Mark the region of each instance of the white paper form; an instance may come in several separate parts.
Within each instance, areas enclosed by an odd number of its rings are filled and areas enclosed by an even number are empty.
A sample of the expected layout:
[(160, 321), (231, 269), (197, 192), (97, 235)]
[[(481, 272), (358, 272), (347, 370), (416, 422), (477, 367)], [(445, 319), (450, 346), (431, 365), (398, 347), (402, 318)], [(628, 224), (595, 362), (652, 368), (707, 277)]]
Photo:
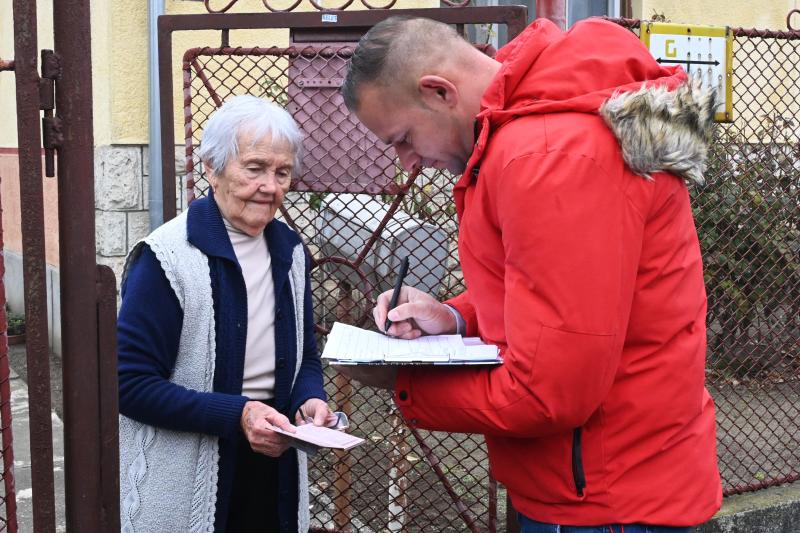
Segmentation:
[(398, 363), (448, 363), (457, 361), (472, 362), (498, 362), (497, 347), (483, 344), (471, 338), (468, 346), (460, 335), (439, 335), (425, 336), (412, 340), (397, 339), (374, 332), (337, 322), (333, 326), (323, 353), (321, 357), (351, 363), (368, 363), (375, 362)]
[(498, 348), (494, 345), (484, 344), (479, 337), (466, 337), (461, 339), (464, 346), (464, 350), (453, 358), (453, 360), (468, 362), (478, 362), (494, 360), (498, 358)]
[(380, 334), (337, 322), (333, 326), (326, 342), (322, 357), (332, 359), (344, 359), (361, 362), (383, 361), (386, 348), (385, 336)]
[(408, 340), (392, 338), (388, 338), (384, 361), (410, 361), (443, 362), (448, 361), (463, 351), (464, 347), (460, 337), (456, 335), (441, 335), (439, 336), (426, 336), (413, 340)]

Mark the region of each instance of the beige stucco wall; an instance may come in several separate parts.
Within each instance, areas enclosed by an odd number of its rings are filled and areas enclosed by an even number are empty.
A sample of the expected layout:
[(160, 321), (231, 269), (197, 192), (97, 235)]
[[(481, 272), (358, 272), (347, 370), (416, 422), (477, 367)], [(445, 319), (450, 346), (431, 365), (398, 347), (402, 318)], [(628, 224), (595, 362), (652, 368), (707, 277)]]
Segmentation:
[[(147, 0), (105, 0), (92, 2), (92, 43), (95, 145), (146, 144), (148, 137), (148, 71)], [(663, 14), (673, 22), (783, 29), (788, 10), (800, 7), (800, 0), (774, 0), (763, 2), (712, 0), (633, 0), (634, 17), (650, 18), (654, 13)], [(173, 104), (178, 111), (182, 108), (180, 58), (186, 49), (194, 46), (215, 45), (219, 43), (219, 32), (195, 32), (178, 32), (174, 37), (174, 87)], [(14, 76), (10, 73), (1, 73), (0, 82), (0, 147), (16, 147)], [(246, 46), (284, 46), (288, 40), (288, 31), (231, 31), (231, 44)], [(4, 2), (0, 10), (0, 58), (13, 58), (13, 24), (10, 2)], [(52, 0), (38, 0), (39, 48), (52, 47)], [(166, 0), (166, 10), (168, 14), (205, 13), (203, 2), (198, 0)], [(239, 0), (232, 10), (238, 12), (265, 12), (262, 0)], [(399, 0), (396, 7), (431, 7), (439, 4), (434, 0)], [(176, 112), (176, 142), (181, 142), (182, 121), (181, 112)], [(220, 7), (224, 2), (217, 0), (211, 4)], [(278, 0), (275, 5), (286, 7)]]
[[(0, 147), (16, 147), (17, 143), (15, 81), (15, 76), (13, 72), (0, 72)], [(12, 1), (5, 1), (0, 4), (0, 58), (7, 60), (14, 59), (14, 48), (13, 19), (11, 7)], [(39, 0), (37, 12), (38, 45), (39, 49), (53, 49), (52, 0)]]
[(779, 30), (786, 29), (786, 16), (791, 9), (800, 7), (800, 0), (770, 0), (755, 2), (751, 1), (701, 0), (634, 0), (632, 4), (634, 18), (651, 19), (654, 13), (665, 15), (670, 22), (692, 24), (715, 25)]
[[(104, 0), (91, 2), (92, 18), (92, 50), (94, 133), (95, 145), (129, 144), (148, 144), (148, 20), (146, 0)], [(217, 46), (220, 40), (219, 32), (193, 32), (178, 32), (174, 36), (174, 96), (173, 103), (179, 112), (182, 108), (180, 61), (185, 50), (197, 46)], [(10, 73), (1, 73), (0, 78), (0, 147), (16, 147), (14, 76)], [(231, 31), (230, 39), (231, 45), (254, 46), (281, 46), (288, 43), (288, 31), (282, 30)], [(0, 4), (0, 58), (13, 58), (13, 24), (10, 1)], [(39, 48), (52, 48), (52, 0), (38, 0)], [(198, 0), (166, 0), (165, 9), (168, 14), (206, 13), (203, 2)], [(261, 0), (240, 0), (230, 12), (266, 12)], [(434, 0), (398, 0), (396, 8), (431, 7), (439, 4)], [(181, 143), (182, 113), (176, 112), (176, 141)], [(274, 0), (276, 7), (287, 7), (286, 1)], [(212, 1), (212, 6), (222, 6), (226, 1)], [(304, 10), (311, 6), (304, 0)]]
[[(18, 178), (19, 168), (17, 154), (0, 149), (0, 199), (2, 203), (2, 217), (3, 245), (4, 249), (21, 252), (22, 248), (20, 186)], [(45, 256), (47, 264), (58, 265), (59, 259), (59, 252), (57, 239), (58, 225), (57, 185), (55, 178), (47, 178), (42, 175), (42, 187), (45, 207), (42, 212), (45, 226)], [(41, 167), (44, 168), (44, 160)]]

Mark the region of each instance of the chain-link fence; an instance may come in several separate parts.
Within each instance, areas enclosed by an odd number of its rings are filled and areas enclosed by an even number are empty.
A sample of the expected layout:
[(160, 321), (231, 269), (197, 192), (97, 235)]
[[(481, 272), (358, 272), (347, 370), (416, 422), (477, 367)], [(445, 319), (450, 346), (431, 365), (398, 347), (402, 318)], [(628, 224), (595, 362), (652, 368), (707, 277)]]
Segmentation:
[[(322, 346), (327, 329), (337, 320), (368, 326), (375, 296), (393, 281), (399, 257), (409, 256), (411, 268), (405, 282), (444, 298), (465, 290), (457, 262), (455, 210), (448, 193), (454, 177), (436, 171), (409, 176), (398, 169), (392, 149), (384, 146), (347, 111), (338, 92), (353, 45), (339, 44), (258, 49), (192, 49), (184, 57), (187, 146), (187, 184), (191, 194), (204, 195), (209, 187), (196, 156), (199, 133), (211, 112), (229, 96), (246, 93), (273, 99), (291, 111), (306, 136), (302, 177), (294, 181), (280, 216), (302, 235), (317, 263), (313, 275), (314, 308)], [(497, 486), (489, 480), (488, 463), (481, 436), (422, 432), (404, 426), (388, 394), (353, 387), (327, 368), (325, 385), (335, 405), (349, 413), (359, 435), (371, 442), (346, 454), (326, 453), (312, 461), (311, 485), (314, 526), (357, 531), (447, 531), (460, 530), (486, 531), (497, 514)]]
[[(800, 32), (744, 30), (733, 29), (733, 121), (717, 125), (706, 172), (707, 186), (692, 191), (695, 218), (703, 253), (709, 304), (708, 386), (717, 405), (719, 464), (726, 494), (734, 494), (800, 479)], [(627, 20), (620, 22), (638, 33), (639, 21)]]
[[(800, 472), (800, 237), (800, 103), (800, 32), (734, 31), (734, 122), (717, 125), (705, 188), (693, 191), (696, 220), (705, 258), (709, 301), (708, 384), (717, 403), (720, 466), (727, 495), (797, 479)], [(446, 299), (464, 290), (457, 254), (457, 227), (450, 191), (455, 176), (433, 170), (410, 176), (400, 171), (393, 154), (346, 112), (338, 91), (353, 42), (282, 48), (205, 48), (189, 50), (184, 57), (184, 81), (187, 164), (186, 184), (190, 195), (204, 195), (208, 186), (195, 151), (209, 113), (232, 95), (248, 93), (272, 99), (289, 109), (306, 134), (304, 171), (286, 198), (281, 216), (301, 234), (317, 261), (313, 274), (314, 306), (321, 343), (334, 320), (369, 326), (371, 305), (377, 293), (389, 287), (400, 256), (410, 255), (412, 265), (406, 282)], [(311, 464), (313, 526), (354, 531), (479, 531), (503, 529), (505, 497), (490, 477), (482, 436), (433, 433), (410, 429), (401, 422), (388, 394), (353, 387), (326, 368), (326, 387), (336, 405), (350, 413), (358, 434), (372, 443), (347, 454), (321, 454)], [(618, 21), (636, 30), (639, 21)]]
[(695, 195), (695, 211), (704, 254), (709, 300), (709, 360), (711, 389), (719, 406), (719, 448), (721, 468), (728, 494), (800, 478), (800, 32), (775, 33), (742, 31), (735, 33), (733, 90), (736, 118), (733, 123), (719, 126), (710, 162), (708, 187)]

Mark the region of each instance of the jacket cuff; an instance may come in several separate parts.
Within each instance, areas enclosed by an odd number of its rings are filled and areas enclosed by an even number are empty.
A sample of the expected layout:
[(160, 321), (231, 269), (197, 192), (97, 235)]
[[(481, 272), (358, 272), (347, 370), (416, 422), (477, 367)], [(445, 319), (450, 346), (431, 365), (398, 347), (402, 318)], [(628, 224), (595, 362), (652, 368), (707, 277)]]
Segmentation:
[(476, 312), (474, 307), (469, 300), (467, 292), (443, 302), (445, 305), (450, 307), (458, 313), (464, 322), (464, 331), (460, 334), (463, 336), (478, 336), (478, 324)]
[(456, 329), (455, 334), (464, 336), (466, 333), (466, 323), (463, 317), (459, 311), (450, 305), (444, 304), (446, 308), (450, 311), (454, 318), (456, 322)]
[(223, 436), (230, 436), (241, 430), (241, 417), (244, 406), (249, 399), (245, 396), (214, 394), (206, 406), (207, 433)]

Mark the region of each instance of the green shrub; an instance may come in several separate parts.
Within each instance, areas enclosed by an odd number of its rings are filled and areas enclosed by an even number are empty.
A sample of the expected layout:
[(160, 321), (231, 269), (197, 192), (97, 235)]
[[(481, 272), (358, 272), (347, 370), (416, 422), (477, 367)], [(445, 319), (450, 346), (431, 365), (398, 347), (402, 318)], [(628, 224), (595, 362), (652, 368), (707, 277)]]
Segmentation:
[(800, 150), (776, 133), (776, 120), (765, 120), (765, 126), (750, 139), (725, 135), (725, 131), (719, 128), (720, 136), (710, 149), (707, 187), (695, 191), (693, 201), (696, 222), (703, 252), (709, 303), (709, 359), (713, 366), (737, 377), (757, 377), (788, 363), (800, 364), (797, 348), (800, 335)]
[(24, 314), (16, 313), (7, 313), (7, 335), (10, 336), (24, 334), (25, 332), (25, 318)]

